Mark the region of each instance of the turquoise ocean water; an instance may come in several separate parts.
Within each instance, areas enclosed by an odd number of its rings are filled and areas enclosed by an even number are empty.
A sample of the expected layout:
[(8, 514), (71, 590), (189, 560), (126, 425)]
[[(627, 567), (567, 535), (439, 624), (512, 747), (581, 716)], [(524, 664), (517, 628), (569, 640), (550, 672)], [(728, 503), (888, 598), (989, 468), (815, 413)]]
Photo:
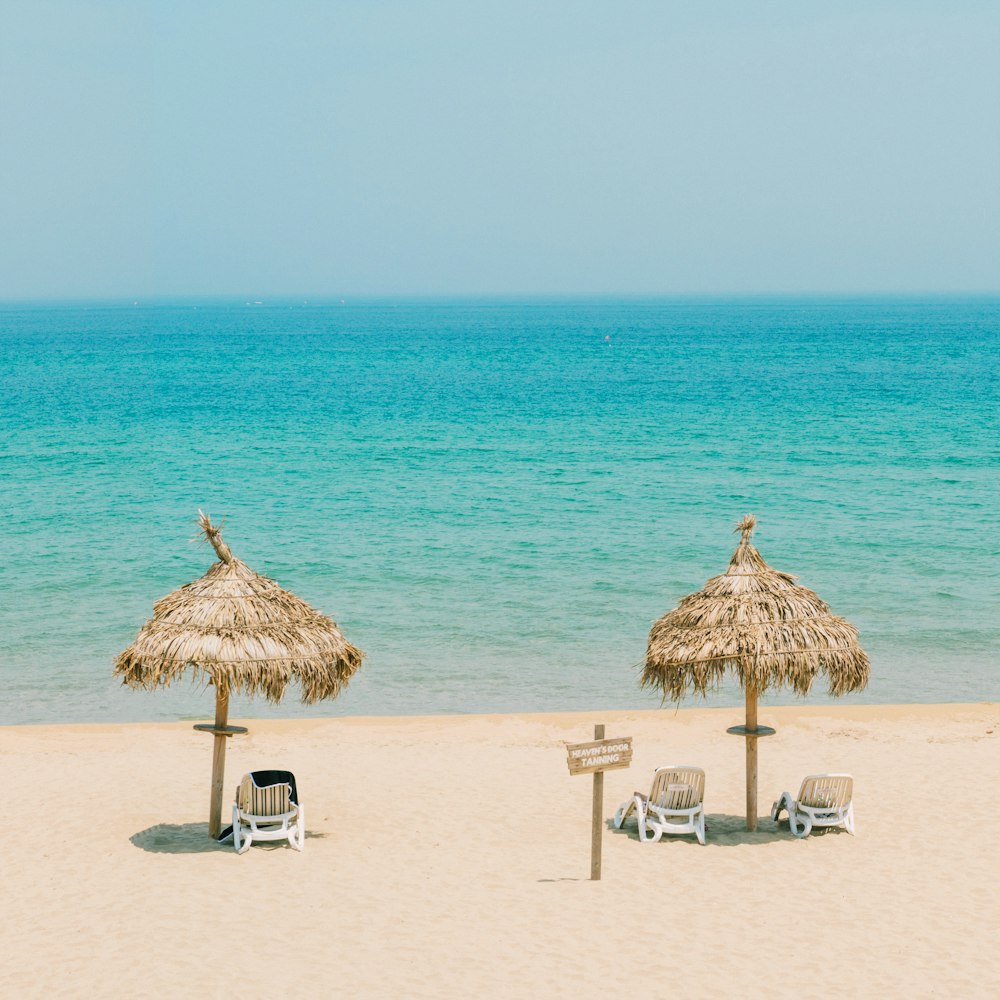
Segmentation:
[[(369, 657), (344, 698), (314, 707), (237, 703), (234, 715), (410, 714), (655, 707), (659, 699), (636, 684), (650, 622), (724, 568), (735, 545), (734, 522), (749, 511), (760, 518), (755, 541), (772, 566), (795, 574), (859, 627), (874, 668), (871, 686), (851, 702), (1000, 701), (1000, 502), (1000, 301), (980, 299), (917, 301), (417, 301), (214, 303), (0, 308), (0, 477), (4, 507), (0, 567), (0, 719), (2, 723), (171, 719), (210, 714), (213, 695), (189, 683), (147, 695), (120, 688), (110, 665), (151, 612), (152, 601), (205, 572), (213, 559), (207, 546), (192, 543), (198, 507), (226, 521), (226, 539), (238, 556), (333, 617)], [(710, 703), (737, 704), (741, 694), (728, 686)]]

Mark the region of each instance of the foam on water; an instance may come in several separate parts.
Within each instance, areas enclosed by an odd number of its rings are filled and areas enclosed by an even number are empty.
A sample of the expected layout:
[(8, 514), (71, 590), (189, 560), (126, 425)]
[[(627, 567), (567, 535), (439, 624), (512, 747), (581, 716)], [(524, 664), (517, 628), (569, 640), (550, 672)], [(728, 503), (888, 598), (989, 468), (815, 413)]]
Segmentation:
[[(1, 722), (159, 719), (208, 714), (212, 695), (187, 685), (148, 695), (120, 689), (110, 674), (111, 659), (130, 642), (156, 599), (207, 570), (211, 550), (189, 543), (198, 507), (226, 520), (226, 538), (238, 556), (335, 618), (369, 657), (345, 697), (329, 705), (235, 706), (242, 714), (392, 714), (641, 707), (659, 703), (636, 684), (650, 622), (724, 568), (736, 541), (730, 529), (749, 510), (760, 517), (756, 542), (772, 566), (795, 573), (859, 628), (873, 663), (873, 682), (858, 702), (998, 700), (998, 436), (1000, 302), (964, 301), (537, 302), (364, 302), (348, 305), (180, 303), (143, 307), (6, 307), (0, 310), (0, 464), (6, 518), (0, 562)], [(730, 686), (715, 704), (741, 700)]]

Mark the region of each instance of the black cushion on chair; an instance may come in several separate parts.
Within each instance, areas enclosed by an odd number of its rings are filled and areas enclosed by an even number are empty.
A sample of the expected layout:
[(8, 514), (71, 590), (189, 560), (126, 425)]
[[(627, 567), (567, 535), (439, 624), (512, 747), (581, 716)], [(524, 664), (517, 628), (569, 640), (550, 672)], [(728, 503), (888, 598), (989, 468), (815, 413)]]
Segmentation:
[(283, 770), (259, 770), (250, 773), (255, 784), (260, 788), (281, 784), (289, 784), (291, 788), (290, 801), (299, 806), (295, 776), (291, 772)]

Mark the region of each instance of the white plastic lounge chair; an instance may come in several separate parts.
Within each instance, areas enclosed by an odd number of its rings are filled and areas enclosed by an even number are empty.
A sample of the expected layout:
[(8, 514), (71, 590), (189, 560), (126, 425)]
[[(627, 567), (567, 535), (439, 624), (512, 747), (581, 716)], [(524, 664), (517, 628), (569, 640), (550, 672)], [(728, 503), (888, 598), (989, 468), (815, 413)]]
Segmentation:
[(703, 804), (705, 773), (701, 768), (687, 766), (669, 766), (655, 769), (649, 796), (637, 792), (615, 812), (614, 824), (619, 830), (631, 813), (635, 811), (640, 841), (645, 842), (658, 842), (662, 835), (695, 833), (700, 844), (705, 845), (705, 817)]
[(793, 799), (789, 792), (784, 792), (772, 806), (771, 818), (777, 822), (782, 811), (787, 811), (790, 830), (798, 838), (806, 838), (814, 827), (833, 827), (842, 826), (853, 836), (855, 831), (853, 804), (853, 777), (847, 774), (819, 774), (807, 776), (803, 781), (797, 799)]
[(287, 840), (294, 849), (302, 851), (304, 843), (304, 810), (299, 801), (294, 775), (289, 771), (269, 770), (252, 772), (244, 776), (237, 790), (233, 813), (233, 838), (236, 851), (242, 855), (254, 841)]

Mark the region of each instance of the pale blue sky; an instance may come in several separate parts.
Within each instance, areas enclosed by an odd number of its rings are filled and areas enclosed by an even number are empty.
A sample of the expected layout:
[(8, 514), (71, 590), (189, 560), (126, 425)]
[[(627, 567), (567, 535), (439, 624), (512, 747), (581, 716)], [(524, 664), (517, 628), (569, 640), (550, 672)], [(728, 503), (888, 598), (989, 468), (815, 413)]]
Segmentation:
[(692, 2), (378, 2), (16, 2), (4, 0), (0, 25), (0, 299), (233, 295), (663, 294), (941, 292), (1000, 291), (1000, 4), (975, 3), (699, 0)]

